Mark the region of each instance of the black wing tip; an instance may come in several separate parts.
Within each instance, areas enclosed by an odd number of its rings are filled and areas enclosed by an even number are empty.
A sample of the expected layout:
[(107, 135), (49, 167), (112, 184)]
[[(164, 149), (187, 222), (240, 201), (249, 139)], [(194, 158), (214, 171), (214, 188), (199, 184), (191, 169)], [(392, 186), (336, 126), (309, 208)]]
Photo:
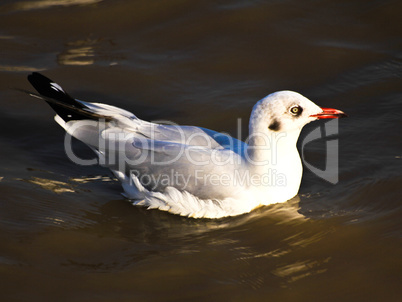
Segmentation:
[(53, 98), (57, 98), (61, 96), (60, 93), (62, 93), (62, 95), (66, 95), (63, 90), (55, 90), (52, 86), (53, 82), (55, 85), (55, 82), (43, 75), (37, 72), (34, 72), (29, 75), (28, 76), (28, 80), (35, 89), (41, 94), (45, 96)]
[(29, 82), (34, 85), (35, 84), (48, 84), (55, 83), (55, 82), (41, 73), (37, 72), (33, 72), (27, 76)]
[(74, 99), (66, 93), (60, 85), (43, 75), (37, 72), (34, 72), (27, 76), (28, 80), (37, 91), (44, 99), (64, 121), (77, 120), (91, 118), (96, 118), (94, 114), (83, 111), (86, 107), (82, 104)]
[(36, 89), (50, 88), (49, 86), (53, 81), (42, 74), (37, 72), (32, 72), (28, 77), (27, 76), (28, 80), (34, 87)]
[(41, 77), (39, 78), (45, 78), (49, 80), (51, 79), (49, 79), (42, 74), (38, 72), (32, 72), (32, 73), (28, 75), (28, 80), (35, 78)]
[(76, 100), (66, 93), (62, 87), (52, 80), (48, 78), (42, 74), (37, 72), (33, 72), (27, 77), (32, 86), (36, 89), (38, 93), (46, 97), (54, 99), (70, 105), (76, 106), (79, 108), (83, 108), (84, 106), (76, 101)]

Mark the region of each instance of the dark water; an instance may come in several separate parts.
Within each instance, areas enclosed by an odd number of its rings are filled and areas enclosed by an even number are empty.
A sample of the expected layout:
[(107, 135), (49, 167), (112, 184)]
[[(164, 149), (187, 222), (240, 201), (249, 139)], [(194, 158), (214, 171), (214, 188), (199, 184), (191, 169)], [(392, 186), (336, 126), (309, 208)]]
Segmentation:
[[(43, 0), (27, 1), (3, 0), (0, 5), (0, 127), (0, 278), (0, 301), (164, 301), (187, 300), (246, 301), (401, 301), (401, 285), (402, 117), (402, 3), (398, 1), (189, 1), (173, 0), (159, 1)], [(40, 71), (63, 85), (73, 95), (84, 100), (108, 103), (128, 109), (144, 119), (167, 119), (183, 124), (194, 124), (237, 135), (237, 119), (241, 117), (244, 139), (251, 108), (257, 100), (274, 91), (288, 89), (300, 92), (321, 106), (342, 109), (351, 117), (339, 121), (339, 183), (332, 185), (305, 169), (299, 196), (288, 203), (266, 207), (243, 216), (218, 220), (194, 220), (131, 206), (120, 194), (121, 188), (108, 171), (97, 166), (81, 167), (69, 161), (64, 153), (63, 130), (52, 120), (53, 112), (49, 107), (11, 88), (31, 89), (25, 77), (32, 71)], [(325, 138), (305, 146), (305, 158), (312, 165), (324, 169), (326, 142)], [(77, 142), (74, 147), (83, 156), (92, 157), (91, 151)], [(303, 129), (301, 140), (320, 124), (314, 123)]]

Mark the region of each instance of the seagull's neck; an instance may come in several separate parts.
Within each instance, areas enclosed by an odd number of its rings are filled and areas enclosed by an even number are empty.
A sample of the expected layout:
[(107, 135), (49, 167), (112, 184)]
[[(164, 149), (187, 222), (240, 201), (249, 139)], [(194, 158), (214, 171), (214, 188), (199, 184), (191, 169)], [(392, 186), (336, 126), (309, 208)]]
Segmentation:
[(267, 129), (261, 129), (263, 131), (258, 131), (259, 129), (252, 129), (251, 127), (247, 151), (249, 161), (252, 166), (275, 167), (275, 165), (288, 162), (290, 160), (300, 159), (296, 146), (297, 141), (301, 130), (297, 130), (286, 132), (278, 132)]
[(296, 195), (299, 189), (302, 176), (302, 166), (300, 157), (296, 145), (300, 131), (283, 132), (265, 131), (264, 133), (252, 132), (249, 141), (246, 154), (248, 169), (253, 177), (257, 177), (257, 179), (267, 179), (270, 181), (255, 185), (253, 189), (256, 193), (262, 204), (269, 204), (275, 202), (285, 201)]

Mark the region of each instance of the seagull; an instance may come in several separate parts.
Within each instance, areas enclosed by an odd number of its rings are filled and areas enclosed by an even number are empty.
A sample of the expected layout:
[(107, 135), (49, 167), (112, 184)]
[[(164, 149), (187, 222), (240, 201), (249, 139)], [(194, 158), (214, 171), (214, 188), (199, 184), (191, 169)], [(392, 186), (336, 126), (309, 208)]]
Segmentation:
[[(195, 126), (182, 126), (171, 123), (154, 123), (142, 120), (130, 112), (120, 108), (106, 104), (85, 102), (71, 97), (61, 86), (40, 73), (34, 72), (27, 77), (38, 93), (26, 92), (32, 96), (46, 101), (56, 113), (55, 120), (67, 133), (65, 138), (74, 137), (89, 146), (97, 155), (97, 163), (110, 169), (122, 185), (125, 197), (135, 205), (166, 211), (183, 216), (198, 218), (219, 218), (244, 214), (262, 206), (284, 202), (291, 199), (298, 194), (302, 176), (302, 164), (296, 145), (301, 130), (306, 124), (316, 120), (346, 117), (345, 113), (337, 109), (321, 108), (305, 97), (298, 93), (290, 91), (281, 91), (270, 94), (256, 103), (252, 110), (249, 122), (249, 136), (246, 142), (241, 141), (226, 134)], [(71, 152), (65, 152), (74, 162), (81, 163)]]

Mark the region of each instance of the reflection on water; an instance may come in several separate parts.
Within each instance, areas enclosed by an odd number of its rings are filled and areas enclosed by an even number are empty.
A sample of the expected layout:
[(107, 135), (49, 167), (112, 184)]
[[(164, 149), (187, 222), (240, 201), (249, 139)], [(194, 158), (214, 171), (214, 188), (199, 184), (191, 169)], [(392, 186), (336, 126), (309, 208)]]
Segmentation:
[(86, 39), (84, 40), (79, 40), (67, 43), (64, 51), (57, 56), (57, 62), (61, 65), (75, 65), (80, 66), (91, 65), (95, 63), (105, 64), (110, 66), (119, 64), (117, 63), (125, 58), (123, 56), (113, 55), (111, 50), (114, 46), (114, 42), (110, 40), (100, 39)]
[(45, 9), (50, 8), (54, 6), (63, 6), (84, 5), (88, 5), (97, 3), (103, 1), (101, 0), (39, 0), (35, 1), (21, 1), (12, 5), (11, 6), (11, 10), (26, 10), (41, 9)]
[(99, 175), (97, 176), (85, 176), (74, 178), (70, 178), (70, 180), (75, 182), (82, 183), (86, 183), (94, 181), (99, 181), (106, 182), (117, 181), (117, 180), (110, 177), (110, 176)]
[(297, 247), (302, 247), (304, 248), (313, 243), (315, 243), (322, 239), (329, 232), (324, 232), (316, 233), (312, 235), (305, 234), (301, 232), (284, 239), (283, 241), (290, 245), (290, 246)]
[(268, 207), (269, 215), (273, 216), (274, 215), (280, 217), (278, 220), (278, 224), (296, 224), (301, 223), (307, 218), (303, 214), (299, 212), (300, 208), (299, 204), (300, 200), (300, 196), (296, 196), (289, 201), (279, 204), (275, 204), (270, 207)]
[(280, 267), (271, 272), (275, 275), (286, 279), (288, 283), (294, 282), (300, 279), (319, 274), (326, 272), (327, 270), (326, 268), (322, 268), (322, 265), (330, 261), (330, 257), (322, 261), (308, 261), (298, 262)]
[[(110, 182), (113, 183), (118, 181), (110, 176), (99, 175), (97, 176), (86, 176), (71, 178), (69, 178), (69, 182), (60, 181), (48, 178), (36, 177), (34, 176), (28, 179), (15, 179), (19, 180), (36, 185), (37, 185), (43, 189), (50, 191), (57, 194), (68, 193), (77, 193), (86, 189), (84, 189), (73, 183), (84, 184), (93, 183), (97, 183), (101, 185), (106, 182)], [(29, 169), (32, 171), (36, 171), (41, 172), (45, 174), (52, 174), (51, 172), (37, 169)], [(3, 178), (5, 177), (0, 177), (0, 182)]]
[(94, 50), (93, 47), (88, 46), (86, 47), (79, 47), (70, 49), (62, 53), (58, 56), (58, 60), (59, 64), (66, 65), (90, 65), (94, 63), (94, 59), (93, 58), (94, 54)]
[(64, 182), (49, 179), (45, 179), (36, 177), (34, 177), (31, 179), (26, 180), (27, 182), (38, 185), (39, 186), (46, 190), (48, 190), (58, 194), (63, 193), (71, 192), (75, 192), (73, 188), (68, 184)]
[(44, 70), (43, 68), (39, 68), (28, 66), (16, 66), (0, 65), (0, 71), (11, 72), (38, 72)]
[(60, 218), (52, 217), (46, 217), (43, 219), (50, 221), (52, 225), (56, 225), (60, 226), (65, 225), (66, 221)]

